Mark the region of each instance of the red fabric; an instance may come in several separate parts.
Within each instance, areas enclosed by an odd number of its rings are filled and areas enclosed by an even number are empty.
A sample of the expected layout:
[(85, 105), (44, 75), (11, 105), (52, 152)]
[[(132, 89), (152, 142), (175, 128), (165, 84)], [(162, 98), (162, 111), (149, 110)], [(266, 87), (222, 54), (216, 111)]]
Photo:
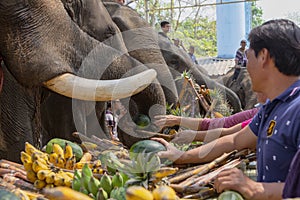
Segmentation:
[(241, 123), (241, 127), (243, 128), (247, 126), (252, 120), (252, 118), (247, 120), (246, 120)]

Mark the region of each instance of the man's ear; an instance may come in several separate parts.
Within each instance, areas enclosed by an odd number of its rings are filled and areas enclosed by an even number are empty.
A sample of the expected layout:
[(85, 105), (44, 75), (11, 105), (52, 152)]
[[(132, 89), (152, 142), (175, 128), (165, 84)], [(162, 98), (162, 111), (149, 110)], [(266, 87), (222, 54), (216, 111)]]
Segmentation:
[(265, 64), (266, 64), (271, 61), (269, 50), (265, 48), (262, 48), (264, 49), (260, 49), (262, 50), (260, 51), (258, 56), (262, 63)]

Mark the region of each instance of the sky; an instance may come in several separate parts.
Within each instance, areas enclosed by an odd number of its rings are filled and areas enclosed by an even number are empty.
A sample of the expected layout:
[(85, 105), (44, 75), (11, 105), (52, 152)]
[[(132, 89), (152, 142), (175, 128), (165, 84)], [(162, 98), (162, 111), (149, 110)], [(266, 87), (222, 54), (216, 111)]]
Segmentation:
[(300, 0), (259, 0), (261, 1), (257, 1), (257, 5), (260, 6), (263, 10), (263, 18), (266, 20), (277, 18), (281, 18), (286, 17), (288, 13), (295, 12), (300, 12)]

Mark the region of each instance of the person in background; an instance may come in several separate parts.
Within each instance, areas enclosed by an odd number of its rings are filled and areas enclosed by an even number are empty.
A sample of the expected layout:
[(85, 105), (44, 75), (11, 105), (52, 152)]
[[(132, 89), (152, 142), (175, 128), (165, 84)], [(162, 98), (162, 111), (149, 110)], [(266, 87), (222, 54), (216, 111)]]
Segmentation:
[(193, 63), (198, 64), (198, 62), (194, 54), (195, 48), (194, 46), (190, 46), (189, 49), (188, 53), (190, 57), (193, 62)]
[(105, 116), (106, 122), (107, 128), (108, 126), (110, 136), (112, 140), (119, 141), (118, 136), (117, 128), (119, 120), (126, 114), (126, 110), (120, 101), (121, 100), (114, 100), (116, 101), (107, 102), (107, 107)]
[(178, 38), (174, 38), (173, 41), (174, 41), (174, 45), (179, 48), (184, 50), (185, 51), (187, 50), (185, 48), (182, 41)]
[(232, 81), (236, 81), (236, 80), (240, 74), (241, 68), (246, 68), (247, 61), (246, 50), (246, 44), (247, 46), (246, 40), (241, 40), (240, 44), (240, 48), (236, 51), (235, 60), (235, 70), (233, 76)]
[(170, 38), (168, 36), (169, 31), (170, 33), (171, 28), (171, 24), (167, 21), (163, 21), (160, 23), (161, 29), (162, 31), (157, 34), (159, 34), (166, 38), (171, 42)]
[(300, 117), (300, 27), (290, 20), (284, 19), (277, 19), (268, 21), (252, 29), (249, 35), (250, 46), (247, 52), (248, 63), (247, 68), (252, 84), (253, 91), (263, 93), (268, 99), (266, 103), (262, 106), (249, 125), (234, 134), (228, 135), (202, 146), (185, 152), (180, 151), (166, 141), (160, 138), (152, 138), (166, 146), (167, 151), (162, 151), (157, 154), (162, 158), (168, 158), (178, 164), (191, 163), (204, 163), (209, 162), (227, 152), (235, 150), (250, 149), (256, 149), (257, 163), (257, 182), (249, 178), (240, 170), (236, 168), (223, 170), (219, 173), (214, 181), (214, 186), (217, 192), (222, 192), (226, 190), (234, 190), (242, 194), (245, 199), (271, 199), (273, 200), (282, 199), (284, 185), (289, 171), (290, 164), (293, 170), (293, 165), (292, 161), (300, 147), (300, 125), (299, 121)]

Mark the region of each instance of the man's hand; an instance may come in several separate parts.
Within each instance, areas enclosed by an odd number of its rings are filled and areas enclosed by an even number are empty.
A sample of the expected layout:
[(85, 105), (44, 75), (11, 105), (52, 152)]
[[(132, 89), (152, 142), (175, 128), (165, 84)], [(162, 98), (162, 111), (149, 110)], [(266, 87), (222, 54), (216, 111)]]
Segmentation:
[(194, 141), (197, 134), (197, 131), (189, 130), (182, 130), (184, 131), (177, 132), (173, 140), (172, 141), (173, 143), (180, 144), (188, 144)]
[(252, 180), (248, 177), (240, 170), (236, 168), (232, 168), (234, 169), (230, 169), (224, 170), (218, 174), (215, 180), (214, 185), (214, 186), (218, 193), (220, 193), (226, 190), (233, 190), (239, 192), (246, 199), (252, 199), (254, 190), (250, 189), (258, 182), (256, 182)]
[(152, 140), (157, 141), (161, 143), (165, 146), (167, 150), (165, 151), (161, 151), (156, 154), (161, 158), (167, 158), (167, 159), (172, 161), (174, 162), (184, 154), (184, 152), (179, 150), (171, 144), (169, 143), (165, 140), (161, 138), (152, 138)]

